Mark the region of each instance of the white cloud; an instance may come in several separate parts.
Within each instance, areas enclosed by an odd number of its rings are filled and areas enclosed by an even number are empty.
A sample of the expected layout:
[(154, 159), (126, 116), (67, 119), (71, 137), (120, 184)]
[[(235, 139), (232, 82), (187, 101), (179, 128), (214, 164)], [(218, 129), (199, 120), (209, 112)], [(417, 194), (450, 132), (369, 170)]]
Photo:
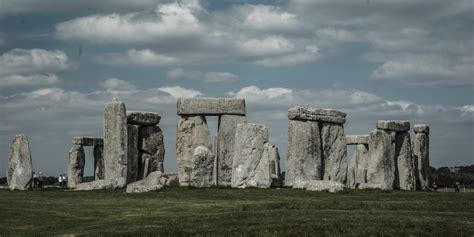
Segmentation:
[(141, 50), (132, 49), (124, 53), (116, 53), (106, 54), (98, 56), (97, 61), (102, 64), (113, 65), (123, 65), (152, 66), (159, 66), (170, 65), (178, 63), (178, 59), (173, 57), (157, 53), (149, 49), (145, 49)]
[(260, 65), (272, 67), (281, 66), (293, 65), (306, 63), (311, 62), (317, 60), (320, 56), (319, 49), (317, 46), (313, 45), (311, 46), (307, 46), (305, 51), (299, 52), (294, 53), (282, 56), (268, 57), (254, 61), (255, 64)]
[(16, 48), (4, 53), (0, 57), (0, 69), (1, 67), (0, 75), (31, 73), (49, 71), (59, 71), (69, 68), (68, 57), (64, 52), (57, 50), (31, 49), (20, 49)]
[(115, 78), (110, 78), (100, 83), (100, 86), (105, 89), (109, 91), (117, 91), (130, 90), (134, 90), (135, 88), (135, 86), (131, 83), (130, 82)]
[(169, 70), (167, 73), (167, 77), (171, 79), (178, 80), (199, 80), (208, 83), (215, 83), (234, 82), (239, 81), (239, 77), (231, 73), (225, 72), (204, 72), (206, 73), (199, 71), (186, 71), (185, 72), (183, 68), (174, 68), (176, 69)]
[(163, 92), (165, 92), (169, 94), (174, 98), (178, 99), (179, 98), (190, 97), (194, 97), (203, 95), (201, 92), (193, 89), (187, 89), (179, 86), (176, 86), (172, 87), (160, 87), (159, 90)]
[(265, 5), (252, 5), (248, 4), (243, 6), (237, 7), (236, 10), (239, 14), (241, 19), (243, 19), (242, 25), (245, 27), (257, 30), (292, 30), (298, 27), (299, 23), (296, 14), (284, 11), (280, 7)]
[(280, 36), (271, 36), (261, 39), (249, 39), (243, 42), (240, 42), (239, 45), (240, 50), (244, 51), (246, 55), (257, 56), (278, 54), (292, 52), (295, 47), (291, 42), (284, 38)]
[(54, 84), (58, 82), (60, 82), (59, 81), (58, 77), (54, 74), (34, 74), (30, 75), (10, 75), (8, 76), (0, 77), (0, 88), (3, 87), (27, 86), (34, 86), (41, 85), (41, 86)]

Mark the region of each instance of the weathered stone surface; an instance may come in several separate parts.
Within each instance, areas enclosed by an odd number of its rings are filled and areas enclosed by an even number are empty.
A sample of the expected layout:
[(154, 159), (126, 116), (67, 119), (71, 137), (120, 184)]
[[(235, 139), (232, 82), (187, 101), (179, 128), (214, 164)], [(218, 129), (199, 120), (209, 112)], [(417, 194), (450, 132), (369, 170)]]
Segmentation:
[(190, 177), (190, 186), (202, 188), (211, 187), (212, 185), (212, 176), (214, 160), (214, 155), (210, 149), (204, 146), (199, 146), (194, 149), (192, 158), (193, 166)]
[(166, 182), (166, 187), (179, 187), (179, 182), (178, 175), (168, 175)]
[(120, 189), (125, 187), (126, 185), (126, 179), (124, 178), (119, 178), (117, 179), (110, 179), (96, 180), (91, 182), (81, 183), (76, 185), (75, 191), (88, 191), (92, 190), (113, 189)]
[(366, 173), (367, 175), (367, 163), (369, 158), (368, 145), (362, 144), (358, 144), (355, 150), (352, 158), (349, 165), (347, 175), (347, 181), (346, 183), (348, 188), (357, 188), (359, 184), (367, 182)]
[(396, 177), (395, 187), (397, 187), (403, 190), (415, 190), (416, 188), (415, 165), (412, 154), (410, 136), (409, 132), (397, 132), (395, 144), (395, 159), (397, 162), (397, 171), (398, 177)]
[(153, 126), (157, 125), (160, 121), (161, 120), (161, 116), (157, 113), (152, 112), (134, 111), (130, 111), (128, 112), (127, 113), (127, 120), (128, 124), (135, 125)]
[(134, 125), (128, 125), (128, 129), (127, 133), (128, 137), (128, 147), (127, 151), (128, 153), (127, 157), (128, 157), (127, 165), (128, 169), (127, 174), (127, 183), (132, 183), (136, 181), (138, 177), (139, 171), (139, 160), (138, 139), (138, 127)]
[(160, 171), (154, 171), (149, 174), (146, 178), (139, 180), (133, 183), (128, 184), (126, 190), (127, 193), (141, 193), (146, 192), (155, 191), (159, 190), (163, 188), (163, 185), (160, 184), (160, 180), (162, 176), (162, 172)]
[(271, 187), (280, 187), (282, 184), (281, 175), (280, 162), (280, 158), (278, 148), (274, 145), (269, 145), (270, 144), (266, 145), (266, 150), (268, 146), (268, 150), (269, 151), (265, 150), (264, 155), (265, 158), (265, 151), (268, 155), (268, 157), (270, 168), (270, 173), (272, 182), (271, 183)]
[(322, 166), (321, 139), (319, 125), (317, 122), (309, 121), (302, 121), (290, 120), (288, 130), (288, 147), (285, 177), (285, 186), (293, 186), (294, 181), (295, 179), (310, 180), (322, 180)]
[(83, 181), (83, 177), (85, 161), (85, 153), (82, 145), (73, 145), (70, 150), (69, 153), (68, 175), (68, 180), (67, 178), (68, 184), (66, 185), (70, 188), (75, 188), (77, 184), (82, 183)]
[(305, 120), (325, 122), (334, 123), (345, 123), (346, 114), (340, 111), (335, 110), (331, 109), (311, 108), (307, 108), (299, 106), (295, 106), (288, 110), (288, 118), (291, 120)]
[(308, 180), (296, 179), (294, 182), (293, 188), (302, 189), (304, 189), (310, 191), (326, 191), (334, 193), (337, 192), (344, 191), (345, 187), (345, 185), (339, 182), (326, 180)]
[(99, 145), (103, 146), (103, 139), (101, 138), (91, 137), (87, 137), (81, 136), (83, 137), (74, 137), (73, 140), (73, 144), (77, 145), (88, 146), (92, 146)]
[(349, 135), (347, 136), (346, 137), (346, 144), (349, 145), (367, 144), (368, 144), (369, 135)]
[[(279, 159), (278, 151), (275, 146), (265, 143), (264, 146), (264, 150), (261, 158), (253, 174), (253, 177), (250, 178), (247, 183), (246, 187), (270, 188), (274, 182), (274, 178), (278, 185), (279, 172), (277, 175), (277, 171), (274, 170), (276, 165), (274, 161)], [(274, 171), (274, 173), (271, 172)]]
[(212, 146), (210, 134), (205, 117), (200, 115), (190, 116), (186, 116), (178, 116), (176, 138), (176, 155), (178, 167), (178, 171), (180, 186), (188, 186), (190, 179), (190, 175), (193, 168), (192, 156), (195, 148), (201, 145), (212, 149)]
[(429, 135), (430, 131), (429, 126), (425, 124), (416, 124), (415, 123), (414, 128), (415, 133), (424, 133)]
[[(139, 126), (139, 140), (138, 145), (141, 152), (144, 153), (150, 154), (150, 172), (157, 171), (164, 172), (164, 165), (165, 149), (164, 142), (163, 133), (160, 127), (156, 126)], [(142, 165), (139, 166), (142, 167)]]
[[(254, 187), (258, 187), (259, 174), (256, 174), (259, 163), (262, 161), (262, 156), (265, 149), (265, 145), (268, 141), (268, 131), (265, 125), (249, 123), (241, 123), (237, 125), (235, 141), (231, 186), (237, 188)], [(267, 168), (269, 174), (269, 164), (267, 160)]]
[(104, 156), (105, 178), (108, 179), (117, 179), (121, 177), (127, 178), (127, 168), (128, 154), (127, 150), (128, 146), (127, 142), (128, 138), (127, 118), (125, 104), (122, 102), (114, 101), (106, 105), (104, 116)]
[(105, 177), (103, 151), (103, 145), (94, 145), (93, 151), (94, 161), (94, 172), (95, 180), (104, 179)]
[[(383, 190), (393, 190), (395, 179), (395, 154), (394, 145), (392, 145), (392, 139), (390, 133), (384, 130), (376, 130), (372, 131), (369, 135), (369, 158), (367, 170), (367, 181), (368, 185), (364, 185), (365, 188), (367, 186), (379, 188)], [(364, 187), (359, 186), (360, 189)]]
[(323, 156), (322, 163), (322, 167), (324, 167), (323, 180), (329, 180), (336, 181), (342, 183), (346, 183), (347, 169), (347, 149), (343, 125), (341, 124), (325, 123), (320, 124), (321, 128), (321, 133), (322, 155)]
[(151, 163), (152, 157), (150, 154), (146, 153), (141, 153), (140, 156), (140, 163), (139, 161), (140, 166), (139, 167), (138, 180), (145, 178), (150, 172)]
[(376, 128), (379, 129), (394, 131), (402, 132), (411, 130), (410, 129), (410, 123), (409, 121), (401, 120), (403, 121), (393, 120), (378, 120), (376, 124)]
[(33, 173), (32, 161), (31, 156), (28, 139), (26, 135), (20, 134), (13, 139), (8, 158), (8, 168), (6, 173), (7, 177), (7, 182), (10, 190), (27, 190), (31, 185)]
[(237, 124), (246, 122), (245, 116), (241, 115), (221, 115), (219, 119), (217, 136), (218, 140), (216, 141), (217, 145), (216, 151), (217, 157), (217, 173), (218, 177), (217, 184), (223, 186), (227, 186), (231, 184), (232, 172), (232, 168), (234, 148), (235, 136)]
[(177, 102), (177, 115), (217, 115), (226, 114), (245, 115), (246, 112), (245, 107), (245, 99), (223, 98), (180, 98)]
[(428, 134), (424, 133), (416, 133), (413, 140), (412, 145), (413, 159), (415, 163), (416, 175), (416, 186), (418, 190), (425, 190), (429, 189), (430, 183), (429, 177), (430, 173), (429, 149), (429, 138)]

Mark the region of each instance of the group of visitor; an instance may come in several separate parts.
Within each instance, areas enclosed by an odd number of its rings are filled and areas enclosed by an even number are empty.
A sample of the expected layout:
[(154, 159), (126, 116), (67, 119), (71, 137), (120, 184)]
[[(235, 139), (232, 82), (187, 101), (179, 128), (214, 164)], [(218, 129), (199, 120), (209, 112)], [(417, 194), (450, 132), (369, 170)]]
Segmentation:
[(41, 173), (40, 171), (38, 176), (34, 171), (33, 173), (33, 188), (41, 188), (43, 187), (44, 179), (42, 172)]
[(67, 185), (67, 176), (64, 174), (60, 174), (58, 178), (59, 185), (61, 188), (65, 188)]

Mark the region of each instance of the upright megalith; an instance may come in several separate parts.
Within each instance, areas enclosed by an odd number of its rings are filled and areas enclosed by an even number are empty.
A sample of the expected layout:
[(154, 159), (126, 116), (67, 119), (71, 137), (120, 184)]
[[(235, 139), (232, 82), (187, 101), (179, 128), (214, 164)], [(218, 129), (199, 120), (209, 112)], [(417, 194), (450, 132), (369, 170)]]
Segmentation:
[(114, 179), (123, 178), (127, 179), (128, 147), (128, 132), (126, 108), (124, 103), (119, 101), (114, 100), (106, 105), (104, 116), (104, 157), (105, 179)]
[(148, 154), (150, 158), (150, 163), (149, 170), (144, 171), (144, 164), (142, 163), (139, 165), (140, 169), (140, 173), (144, 173), (144, 172), (148, 173), (156, 171), (164, 172), (164, 163), (165, 153), (164, 140), (163, 133), (160, 127), (156, 126), (139, 126), (139, 139), (138, 146), (140, 153), (144, 154)]
[(415, 165), (414, 160), (412, 154), (411, 141), (409, 132), (405, 131), (403, 132), (397, 132), (395, 140), (395, 159), (397, 167), (397, 173), (396, 178), (395, 187), (404, 190), (416, 190), (416, 178)]
[(288, 145), (287, 162), (285, 178), (285, 186), (292, 186), (295, 180), (330, 180), (343, 183), (346, 181), (347, 169), (347, 150), (343, 124), (345, 123), (346, 114), (340, 111), (330, 109), (312, 108), (306, 108), (298, 106), (288, 109), (288, 118), (290, 119), (288, 133)]
[(412, 143), (413, 159), (415, 164), (416, 170), (416, 188), (419, 190), (425, 190), (429, 189), (429, 174), (430, 170), (429, 153), (429, 134), (430, 130), (428, 125), (422, 124), (415, 124), (414, 127), (415, 135)]
[(206, 119), (203, 115), (182, 115), (178, 116), (176, 136), (176, 155), (178, 167), (178, 173), (180, 184), (180, 186), (189, 186), (190, 181), (190, 177), (193, 167), (192, 156), (193, 158), (194, 149), (199, 146), (204, 146), (211, 150), (212, 150), (212, 144), (209, 130)]
[(359, 188), (378, 188), (384, 190), (392, 190), (394, 186), (395, 178), (395, 150), (392, 144), (392, 137), (390, 132), (383, 130), (377, 129), (369, 133), (369, 158), (367, 168), (367, 184), (361, 185), (360, 184)]
[(368, 146), (368, 135), (367, 138), (367, 144), (361, 143), (357, 144), (348, 168), (347, 175), (347, 179), (346, 183), (348, 188), (357, 188), (360, 184), (367, 183), (367, 170), (369, 157)]
[(139, 167), (139, 161), (138, 140), (139, 133), (138, 131), (138, 127), (134, 125), (128, 125), (128, 129), (127, 134), (128, 138), (127, 145), (127, 179), (127, 183), (131, 183), (136, 181), (138, 179)]
[(246, 119), (244, 115), (234, 115), (223, 114), (219, 118), (216, 142), (217, 145), (215, 154), (217, 154), (216, 158), (217, 170), (217, 184), (227, 186), (231, 184), (233, 158), (235, 141), (235, 136), (236, 132), (237, 124), (246, 122)]
[(10, 190), (27, 190), (31, 185), (33, 173), (32, 160), (29, 146), (28, 137), (23, 134), (15, 136), (12, 142), (8, 158), (7, 181)]
[(235, 188), (244, 188), (249, 187), (268, 188), (271, 186), (272, 180), (270, 169), (270, 164), (269, 155), (266, 146), (268, 142), (268, 130), (263, 124), (241, 123), (237, 125), (235, 141), (234, 154), (232, 169), (232, 173), (231, 186)]
[(103, 150), (104, 149), (103, 144), (101, 145), (94, 145), (93, 149), (94, 163), (94, 174), (95, 180), (105, 179), (105, 173), (104, 169), (105, 169), (104, 165)]
[(84, 149), (82, 145), (73, 144), (69, 152), (68, 176), (68, 182), (67, 186), (70, 188), (75, 188), (78, 184), (83, 182), (83, 177), (85, 162), (85, 154)]
[(213, 173), (214, 159), (214, 155), (212, 151), (208, 147), (204, 146), (199, 146), (194, 149), (192, 159), (193, 167), (190, 176), (190, 186), (194, 187), (203, 188), (211, 187), (213, 183), (212, 181)]

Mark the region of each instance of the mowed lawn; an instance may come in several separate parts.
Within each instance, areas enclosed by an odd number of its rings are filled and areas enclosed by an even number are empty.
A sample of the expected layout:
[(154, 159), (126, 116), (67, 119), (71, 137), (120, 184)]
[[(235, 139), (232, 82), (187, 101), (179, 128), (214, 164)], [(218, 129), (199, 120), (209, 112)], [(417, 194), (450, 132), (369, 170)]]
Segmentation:
[(126, 194), (123, 190), (78, 192), (53, 189), (23, 192), (18, 191), (0, 190), (0, 236), (9, 235), (51, 235), (55, 234), (90, 235), (114, 234), (121, 235), (218, 235), (222, 236), (237, 235), (255, 236), (314, 235), (415, 235), (433, 236), (460, 235), (474, 236), (474, 193), (409, 192), (351, 191), (337, 194), (288, 189), (271, 189), (267, 190), (251, 189), (205, 189), (171, 188), (158, 192), (139, 194)]

